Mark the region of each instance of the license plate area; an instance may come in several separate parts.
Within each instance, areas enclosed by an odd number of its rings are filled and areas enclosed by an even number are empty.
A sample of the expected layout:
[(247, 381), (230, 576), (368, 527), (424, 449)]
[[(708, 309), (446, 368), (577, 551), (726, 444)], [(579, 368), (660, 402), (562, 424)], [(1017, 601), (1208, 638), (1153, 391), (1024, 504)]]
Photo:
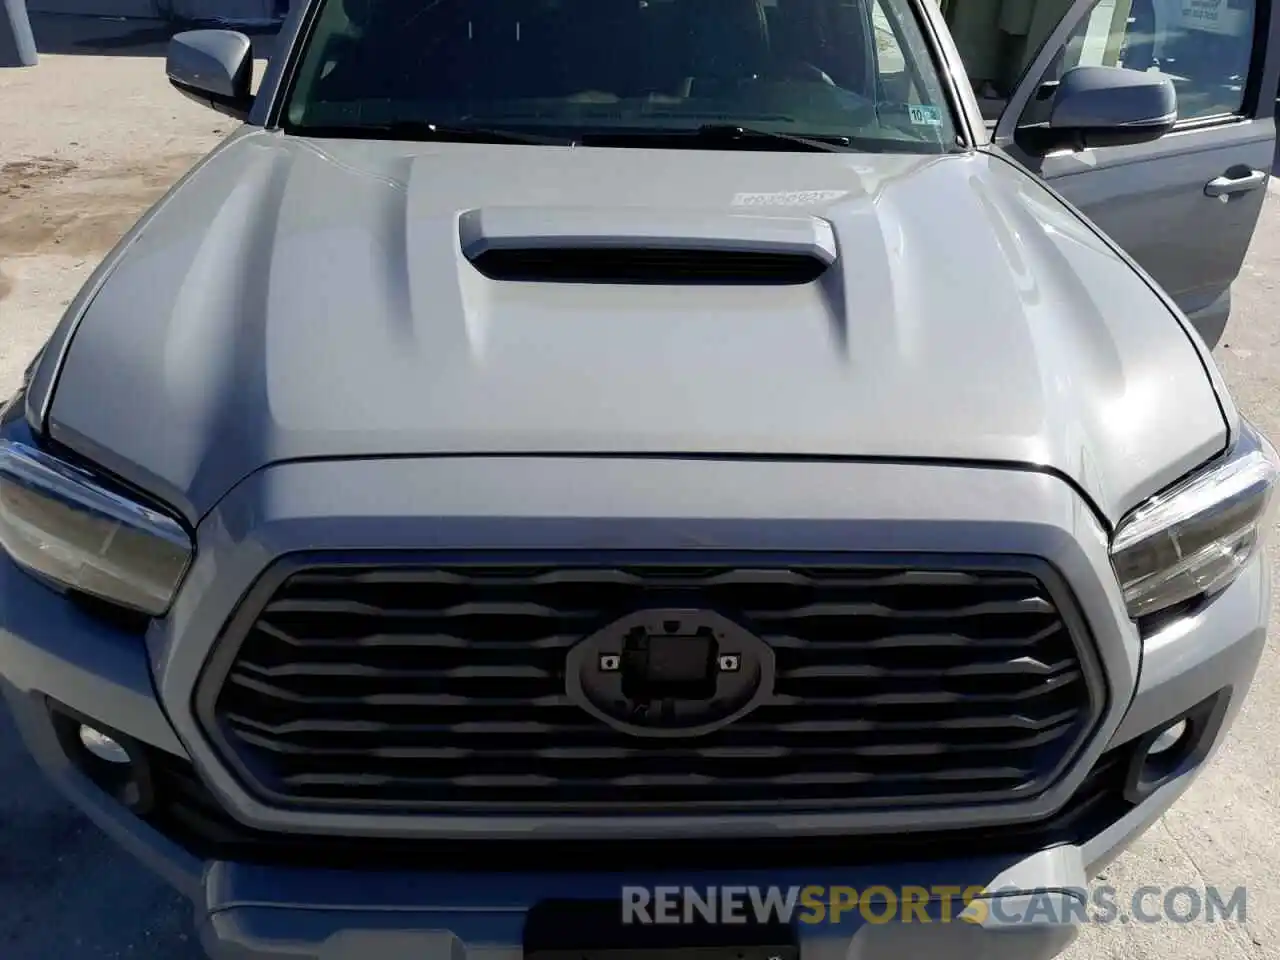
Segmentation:
[(623, 904), (618, 900), (546, 900), (534, 906), (527, 915), (523, 940), (524, 960), (678, 960), (758, 960), (799, 960), (799, 946), (791, 925), (775, 922), (763, 923), (747, 918), (745, 922), (710, 923), (698, 917), (682, 922), (654, 923), (624, 922)]

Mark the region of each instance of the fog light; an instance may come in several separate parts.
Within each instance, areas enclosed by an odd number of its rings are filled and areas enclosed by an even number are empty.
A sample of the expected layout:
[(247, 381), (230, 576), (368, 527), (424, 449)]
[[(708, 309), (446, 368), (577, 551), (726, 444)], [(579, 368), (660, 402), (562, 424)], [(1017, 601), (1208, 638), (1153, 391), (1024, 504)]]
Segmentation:
[(99, 723), (96, 719), (50, 699), (47, 703), (56, 738), (71, 766), (100, 789), (137, 813), (145, 814), (154, 801), (148, 754), (145, 747), (125, 733)]
[(1141, 803), (1157, 789), (1206, 760), (1222, 725), (1230, 700), (1231, 688), (1224, 688), (1180, 715), (1166, 720), (1164, 726), (1155, 728), (1128, 744), (1129, 762), (1124, 797), (1132, 804)]
[(88, 725), (82, 724), (79, 728), (79, 738), (84, 747), (95, 757), (111, 764), (128, 764), (132, 761), (129, 753), (115, 739)]
[(1178, 745), (1186, 732), (1188, 727), (1186, 720), (1182, 720), (1162, 730), (1151, 744), (1148, 750), (1148, 756), (1157, 756), (1165, 753)]

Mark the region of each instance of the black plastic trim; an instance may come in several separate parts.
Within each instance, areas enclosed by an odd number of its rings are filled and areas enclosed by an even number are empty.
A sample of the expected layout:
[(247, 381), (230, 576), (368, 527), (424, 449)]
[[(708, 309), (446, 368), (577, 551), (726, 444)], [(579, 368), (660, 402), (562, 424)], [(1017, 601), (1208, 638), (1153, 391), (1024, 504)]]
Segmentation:
[(746, 843), (733, 839), (711, 838), (660, 841), (629, 839), (613, 840), (483, 840), (415, 839), (268, 831), (241, 825), (230, 817), (187, 760), (153, 750), (150, 759), (158, 803), (142, 818), (174, 843), (201, 859), (293, 868), (369, 870), (445, 870), (460, 873), (525, 871), (559, 873), (597, 872), (603, 863), (611, 870), (823, 868), (881, 863), (919, 862), (950, 857), (983, 857), (1001, 854), (1025, 855), (1060, 844), (1079, 844), (1110, 826), (1134, 808), (1122, 797), (1130, 747), (1125, 745), (1101, 755), (1080, 787), (1056, 814), (1039, 820), (991, 827), (813, 837), (758, 836)]
[[(138, 815), (145, 815), (154, 807), (156, 797), (147, 748), (134, 738), (50, 697), (44, 697), (55, 735), (69, 762), (96, 786)], [(130, 764), (119, 764), (120, 769), (93, 755), (80, 743), (78, 730), (81, 725), (90, 727), (112, 738), (123, 748), (130, 758)], [(111, 774), (127, 772), (129, 776), (121, 782), (112, 783)]]
[(470, 264), (487, 279), (501, 282), (751, 286), (796, 286), (818, 281), (830, 265), (813, 255), (759, 251), (646, 247), (494, 247), (469, 257)]
[[(1232, 689), (1226, 688), (1157, 726), (1133, 742), (1125, 783), (1124, 798), (1136, 806), (1165, 784), (1204, 762), (1212, 748), (1230, 705)], [(1147, 769), (1148, 752), (1158, 737), (1168, 728), (1182, 721), (1187, 723), (1187, 730), (1183, 735), (1187, 745), (1174, 750), (1166, 765), (1162, 764), (1155, 776), (1150, 776)]]

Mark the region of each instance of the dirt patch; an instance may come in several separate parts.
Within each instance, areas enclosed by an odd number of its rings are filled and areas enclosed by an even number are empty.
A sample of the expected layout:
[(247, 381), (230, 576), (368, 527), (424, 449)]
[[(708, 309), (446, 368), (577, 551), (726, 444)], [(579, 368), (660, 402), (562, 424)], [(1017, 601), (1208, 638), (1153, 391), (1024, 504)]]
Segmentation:
[(9, 280), (1, 270), (0, 273), (0, 300), (2, 300), (12, 291), (12, 281)]
[(38, 157), (25, 160), (8, 162), (0, 166), (0, 196), (8, 196), (19, 190), (31, 189), (34, 185), (42, 181), (54, 180), (73, 172), (77, 166), (74, 162), (50, 157)]
[(136, 221), (200, 157), (200, 153), (180, 153), (142, 164), (99, 170), (84, 169), (71, 162), (44, 157), (7, 163), (0, 167), (0, 235), (0, 257), (28, 256), (51, 252), (87, 256), (105, 254)]

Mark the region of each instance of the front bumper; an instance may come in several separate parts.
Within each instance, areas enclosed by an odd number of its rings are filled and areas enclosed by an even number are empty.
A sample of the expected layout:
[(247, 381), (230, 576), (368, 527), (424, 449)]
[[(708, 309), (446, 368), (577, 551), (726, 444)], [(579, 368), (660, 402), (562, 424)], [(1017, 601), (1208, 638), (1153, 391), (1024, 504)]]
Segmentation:
[[(1020, 859), (997, 858), (846, 868), (639, 874), (604, 869), (598, 874), (475, 875), (438, 872), (354, 877), (340, 873), (257, 869), (217, 863), (206, 878), (202, 937), (214, 957), (237, 960), (297, 957), (335, 960), (522, 960), (531, 909), (535, 904), (612, 900), (621, 904), (627, 887), (658, 888), (806, 887), (904, 890), (917, 887), (927, 891), (984, 886), (997, 891), (1001, 906), (987, 909), (980, 924), (959, 921), (959, 903), (935, 896), (906, 923), (894, 917), (885, 922), (888, 899), (865, 911), (854, 908), (834, 920), (796, 909), (791, 932), (801, 960), (896, 960), (905, 955), (927, 960), (963, 957), (1030, 960), (1055, 956), (1074, 940), (1085, 903), (1085, 848), (1058, 847)], [(1035, 920), (1026, 919), (1031, 898), (1040, 898)], [(614, 941), (608, 945), (615, 950), (636, 944)]]
[[(200, 528), (200, 557), (173, 615), (142, 639), (82, 611), (0, 558), (0, 674), (24, 740), (45, 771), (97, 823), (196, 902), (204, 938), (213, 955), (234, 958), (519, 957), (528, 912), (549, 899), (609, 898), (623, 885), (687, 885), (983, 887), (1010, 896), (1041, 889), (1065, 904), (1099, 870), (1161, 815), (1199, 773), (1239, 709), (1262, 653), (1270, 601), (1269, 566), (1259, 559), (1214, 603), (1144, 639), (1120, 616), (1113, 583), (1096, 573), (1105, 562), (1105, 541), (1071, 491), (1054, 479), (1013, 472), (771, 464), (749, 479), (744, 464), (654, 464), (620, 473), (607, 464), (576, 464), (571, 485), (555, 463), (504, 476), (470, 461), (450, 464), (448, 477), (406, 460), (392, 473), (365, 465), (300, 465), (269, 471), (238, 489)], [(640, 872), (610, 861), (571, 870), (555, 860), (503, 871), (427, 856), (407, 870), (354, 870), (202, 855), (142, 820), (96, 786), (70, 758), (50, 715), (51, 700), (164, 754), (193, 761), (213, 793), (239, 822), (267, 831), (414, 838), (410, 825), (279, 820), (225, 781), (191, 719), (190, 690), (222, 623), (254, 575), (278, 556), (315, 545), (354, 550), (408, 543), (443, 549), (465, 546), (697, 547), (832, 549), (851, 540), (871, 548), (968, 550), (974, 547), (1053, 553), (1090, 618), (1111, 688), (1108, 713), (1062, 800), (1106, 750), (1133, 742), (1211, 697), (1222, 705), (1200, 748), (1159, 789), (1082, 835), (1037, 849), (955, 855), (943, 845), (926, 855), (868, 860), (855, 855), (859, 837), (879, 837), (888, 825), (799, 822), (703, 824), (704, 835), (719, 831), (750, 854), (752, 839), (808, 834), (841, 840), (839, 850), (819, 864), (728, 868), (716, 861)], [(1080, 911), (1061, 906), (1025, 923), (1007, 919), (1017, 908), (992, 912), (983, 924), (871, 924), (852, 914), (841, 925), (794, 925), (803, 960), (835, 954), (868, 958), (907, 950), (918, 956), (1047, 958), (1061, 951), (1077, 933)], [(670, 835), (639, 838), (680, 844), (697, 828), (687, 823)], [(959, 837), (982, 823), (958, 818), (946, 826)], [(747, 504), (777, 521), (740, 522)], [(485, 823), (477, 818), (461, 835), (482, 837)], [(501, 510), (509, 502), (523, 506), (518, 523)], [(966, 503), (967, 515), (956, 522), (951, 499)], [(1026, 809), (1023, 821), (1045, 813)]]

